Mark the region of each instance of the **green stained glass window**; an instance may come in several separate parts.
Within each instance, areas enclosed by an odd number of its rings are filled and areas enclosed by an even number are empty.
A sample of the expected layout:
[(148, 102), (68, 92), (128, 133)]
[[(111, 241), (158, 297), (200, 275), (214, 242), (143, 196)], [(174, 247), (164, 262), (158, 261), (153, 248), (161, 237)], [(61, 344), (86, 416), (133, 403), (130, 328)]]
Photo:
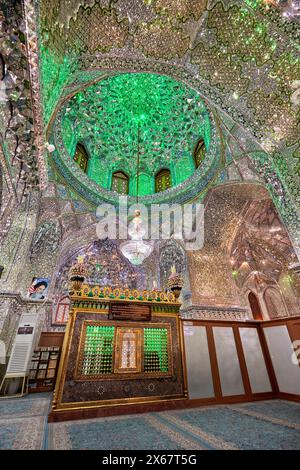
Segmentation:
[(206, 147), (205, 149), (205, 144), (202, 138), (198, 142), (194, 151), (194, 157), (195, 167), (198, 168), (201, 164), (205, 157)]
[(167, 328), (144, 328), (144, 373), (161, 372), (168, 372), (169, 370), (168, 340), (168, 333)]
[(124, 173), (120, 171), (118, 172), (113, 173), (112, 180), (112, 190), (117, 192), (121, 194), (128, 194), (129, 186), (129, 180), (128, 176)]
[(86, 326), (86, 334), (84, 348), (81, 363), (81, 375), (104, 375), (113, 373), (113, 358), (114, 338), (115, 326)]
[(88, 155), (83, 145), (81, 144), (77, 144), (74, 157), (75, 162), (76, 162), (81, 169), (85, 172), (87, 171), (88, 161)]
[(164, 191), (172, 186), (171, 181), (171, 175), (169, 170), (168, 169), (164, 169), (160, 171), (159, 171), (156, 176), (155, 179), (155, 188), (156, 192), (160, 192)]

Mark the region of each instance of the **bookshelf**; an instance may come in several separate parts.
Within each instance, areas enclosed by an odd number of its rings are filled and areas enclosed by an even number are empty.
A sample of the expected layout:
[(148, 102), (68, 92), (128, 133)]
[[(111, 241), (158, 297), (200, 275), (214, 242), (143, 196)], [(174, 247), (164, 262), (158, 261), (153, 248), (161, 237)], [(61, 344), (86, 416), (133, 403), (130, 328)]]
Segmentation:
[(40, 346), (35, 349), (32, 356), (29, 371), (29, 392), (37, 392), (50, 391), (54, 389), (60, 353), (60, 347), (56, 346)]

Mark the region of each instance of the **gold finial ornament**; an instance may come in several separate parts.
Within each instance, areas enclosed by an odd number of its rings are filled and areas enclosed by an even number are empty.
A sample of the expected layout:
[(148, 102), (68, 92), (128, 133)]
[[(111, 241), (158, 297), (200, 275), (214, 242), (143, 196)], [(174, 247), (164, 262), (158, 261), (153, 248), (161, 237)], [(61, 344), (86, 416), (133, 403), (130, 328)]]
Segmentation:
[(174, 264), (171, 268), (171, 275), (169, 276), (168, 283), (168, 287), (172, 292), (174, 295), (176, 300), (179, 298), (182, 288), (184, 284), (183, 280), (182, 275), (176, 272), (176, 268)]
[(78, 256), (77, 261), (70, 269), (69, 276), (69, 289), (70, 293), (76, 291), (80, 291), (82, 284), (83, 284), (88, 273), (87, 269), (84, 263), (84, 257), (80, 256)]

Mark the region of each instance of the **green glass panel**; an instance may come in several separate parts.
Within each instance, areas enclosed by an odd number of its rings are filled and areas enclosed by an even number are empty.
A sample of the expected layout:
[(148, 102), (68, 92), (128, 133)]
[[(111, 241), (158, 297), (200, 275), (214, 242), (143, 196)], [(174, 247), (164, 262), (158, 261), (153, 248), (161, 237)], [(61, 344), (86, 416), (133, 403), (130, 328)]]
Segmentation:
[(41, 44), (41, 76), (44, 106), (43, 107), (45, 122), (48, 122), (52, 112), (61, 94), (63, 88), (74, 71), (76, 66), (71, 57), (69, 56), (63, 56), (56, 53), (48, 47)]
[(144, 328), (144, 372), (168, 372), (169, 368), (168, 345), (168, 332), (166, 328)]
[(113, 372), (113, 358), (114, 336), (115, 326), (86, 326), (86, 335), (84, 347), (83, 358), (81, 366), (81, 375), (96, 375), (109, 374)]

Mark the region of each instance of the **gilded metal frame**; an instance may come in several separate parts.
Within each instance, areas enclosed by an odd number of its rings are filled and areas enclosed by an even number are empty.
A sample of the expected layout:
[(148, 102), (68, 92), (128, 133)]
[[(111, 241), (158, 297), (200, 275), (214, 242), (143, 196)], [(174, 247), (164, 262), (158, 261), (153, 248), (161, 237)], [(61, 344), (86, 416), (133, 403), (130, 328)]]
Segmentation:
[[(84, 320), (81, 329), (80, 338), (76, 362), (74, 378), (75, 381), (91, 381), (114, 380), (150, 378), (168, 377), (172, 377), (173, 373), (173, 350), (171, 329), (171, 325), (168, 323), (158, 323), (148, 322), (138, 323), (119, 321), (104, 321)], [(130, 371), (115, 372), (116, 356), (116, 347), (113, 348), (113, 357), (112, 357), (114, 372), (110, 374), (105, 374), (85, 375), (80, 372), (83, 357), (86, 335), (86, 328), (88, 325), (93, 326), (115, 326), (114, 345), (117, 345), (117, 337), (118, 329), (136, 329), (141, 331), (147, 328), (167, 328), (167, 333), (168, 363), (169, 367), (167, 372), (156, 372)], [(139, 360), (142, 367), (144, 358), (143, 347), (143, 334), (141, 334), (141, 340), (139, 346)]]
[[(143, 328), (139, 327), (131, 328), (133, 327), (122, 326), (124, 327), (116, 327), (116, 336), (115, 350), (114, 373), (117, 374), (124, 373), (128, 374), (132, 372), (133, 373), (142, 373), (143, 353)], [(132, 368), (126, 367), (128, 368), (123, 368), (119, 365), (122, 359), (122, 354), (120, 350), (121, 345), (123, 341), (123, 335), (129, 331), (134, 332), (136, 339), (136, 345), (135, 356), (136, 367)]]
[[(107, 408), (111, 406), (116, 406), (120, 407), (132, 404), (142, 404), (146, 403), (151, 404), (161, 403), (170, 400), (181, 400), (187, 398), (187, 376), (186, 363), (184, 355), (184, 343), (182, 321), (176, 311), (168, 313), (153, 312), (151, 317), (168, 317), (175, 318), (176, 322), (176, 331), (179, 336), (179, 343), (183, 372), (183, 393), (163, 396), (144, 396), (118, 399), (102, 400), (94, 400), (83, 402), (62, 402), (67, 368), (77, 314), (84, 313), (90, 313), (107, 315), (107, 309), (85, 309), (77, 307), (70, 310), (69, 315), (59, 366), (52, 404), (52, 413), (60, 413), (66, 411), (73, 411), (85, 409), (96, 409)], [(171, 359), (173, 359), (171, 354)]]

